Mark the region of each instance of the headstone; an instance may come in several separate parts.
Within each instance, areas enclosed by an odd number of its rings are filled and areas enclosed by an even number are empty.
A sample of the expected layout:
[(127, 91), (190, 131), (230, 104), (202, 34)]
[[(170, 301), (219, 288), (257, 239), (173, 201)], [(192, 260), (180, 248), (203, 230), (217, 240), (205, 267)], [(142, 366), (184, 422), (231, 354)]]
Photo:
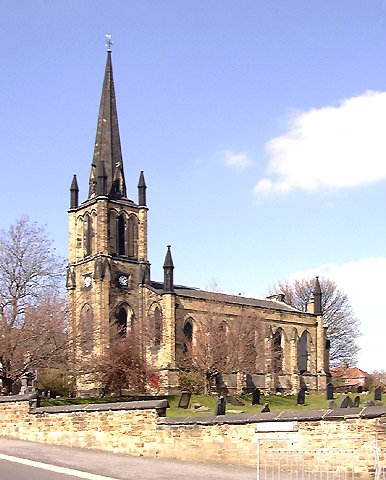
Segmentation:
[(226, 411), (226, 402), (224, 397), (222, 396), (221, 395), (218, 399), (216, 407), (215, 415), (217, 416), (221, 415), (225, 415)]
[(326, 396), (327, 400), (333, 400), (334, 398), (334, 387), (332, 383), (328, 383), (326, 387)]
[(348, 396), (344, 396), (341, 400), (339, 406), (339, 408), (348, 408), (353, 407), (353, 403), (350, 397)]
[(359, 407), (360, 403), (360, 397), (361, 396), (357, 395), (354, 400), (353, 406), (355, 407)]
[(357, 388), (357, 393), (362, 393), (363, 392), (363, 388), (360, 384)]
[(191, 396), (191, 392), (186, 391), (182, 391), (180, 397), (178, 404), (178, 408), (182, 408), (186, 409), (189, 407)]
[(300, 389), (298, 392), (297, 399), (297, 405), (304, 405), (305, 403), (305, 391), (304, 389)]
[(381, 401), (382, 399), (382, 387), (378, 386), (380, 387), (377, 387), (374, 391), (374, 401)]
[(332, 399), (329, 403), (329, 409), (331, 410), (335, 410), (337, 407), (336, 402), (333, 400)]
[(256, 405), (260, 404), (260, 390), (259, 388), (255, 388), (252, 393), (252, 405)]
[(244, 402), (238, 399), (232, 395), (228, 392), (225, 396), (226, 400), (226, 402), (232, 405), (237, 406), (244, 406), (245, 404)]
[(250, 374), (247, 374), (246, 377), (246, 388), (249, 392), (254, 389), (256, 387), (252, 377)]
[(215, 382), (216, 388), (219, 388), (224, 386), (224, 384), (222, 376), (220, 373), (219, 373), (215, 375)]
[(265, 403), (262, 409), (261, 408), (261, 413), (271, 412), (270, 411), (270, 409), (268, 403)]

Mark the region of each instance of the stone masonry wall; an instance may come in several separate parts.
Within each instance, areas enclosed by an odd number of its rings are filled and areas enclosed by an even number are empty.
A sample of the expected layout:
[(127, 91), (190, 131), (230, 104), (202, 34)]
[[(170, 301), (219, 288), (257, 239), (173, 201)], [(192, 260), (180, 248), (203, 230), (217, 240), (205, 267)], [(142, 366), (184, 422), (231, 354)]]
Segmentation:
[[(369, 479), (374, 477), (375, 466), (374, 443), (377, 438), (381, 464), (386, 467), (386, 407), (372, 407), (338, 410), (300, 411), (246, 415), (228, 415), (221, 417), (191, 418), (173, 419), (164, 416), (167, 404), (167, 400), (74, 406), (30, 408), (29, 397), (16, 396), (12, 397), (0, 397), (0, 435), (36, 442), (104, 450), (120, 453), (152, 457), (172, 458), (193, 461), (221, 463), (256, 467), (256, 438), (259, 442), (260, 459), (275, 464), (274, 451), (280, 449), (280, 456), (291, 455), (291, 463), (298, 457), (312, 470), (318, 450), (327, 452), (326, 460), (338, 473), (342, 464), (347, 464), (346, 453), (348, 449), (354, 452), (352, 463), (357, 478)], [(255, 425), (275, 426), (279, 422), (297, 422), (297, 432), (271, 432), (255, 433)]]

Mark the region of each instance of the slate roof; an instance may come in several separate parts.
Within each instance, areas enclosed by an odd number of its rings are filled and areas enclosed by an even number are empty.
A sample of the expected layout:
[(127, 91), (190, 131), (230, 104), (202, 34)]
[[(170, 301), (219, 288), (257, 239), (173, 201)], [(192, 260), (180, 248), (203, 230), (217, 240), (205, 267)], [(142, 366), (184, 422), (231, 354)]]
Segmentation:
[[(283, 302), (266, 299), (260, 299), (227, 294), (202, 290), (197, 288), (179, 285), (174, 285), (174, 291), (177, 296), (206, 300), (215, 300), (220, 302), (241, 305), (271, 309), (282, 311), (301, 313), (305, 313)], [(150, 288), (157, 293), (160, 294), (164, 293), (162, 282), (157, 282), (151, 281)]]

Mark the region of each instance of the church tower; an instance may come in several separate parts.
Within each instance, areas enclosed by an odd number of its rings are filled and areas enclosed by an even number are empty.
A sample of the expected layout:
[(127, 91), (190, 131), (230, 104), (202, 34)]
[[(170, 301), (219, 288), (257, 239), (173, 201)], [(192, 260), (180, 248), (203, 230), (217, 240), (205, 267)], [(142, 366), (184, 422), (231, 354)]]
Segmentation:
[(93, 367), (97, 358), (106, 353), (109, 345), (110, 331), (112, 327), (118, 328), (122, 335), (142, 318), (141, 305), (141, 286), (148, 283), (150, 267), (147, 256), (147, 222), (146, 185), (143, 172), (140, 173), (138, 185), (138, 204), (127, 197), (126, 186), (120, 140), (112, 66), (110, 47), (107, 52), (107, 58), (97, 126), (95, 145), (89, 180), (89, 190), (87, 199), (79, 204), (79, 189), (75, 174), (70, 189), (69, 230), (69, 264), (67, 270), (67, 285), (69, 305), (69, 320), (70, 362), (78, 394), (93, 393), (99, 388), (93, 374)]

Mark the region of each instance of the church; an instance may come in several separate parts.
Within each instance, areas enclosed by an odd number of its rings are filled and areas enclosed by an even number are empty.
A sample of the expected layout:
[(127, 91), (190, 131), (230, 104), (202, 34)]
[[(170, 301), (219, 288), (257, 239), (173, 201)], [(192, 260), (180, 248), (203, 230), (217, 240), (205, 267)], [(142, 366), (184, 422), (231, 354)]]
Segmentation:
[[(112, 65), (112, 50), (108, 49), (87, 198), (80, 203), (77, 179), (74, 174), (70, 190), (69, 227), (69, 263), (67, 269), (69, 336), (69, 360), (77, 395), (85, 395), (98, 392), (98, 381), (90, 370), (90, 359), (97, 359), (108, 353), (111, 340), (111, 325), (118, 325), (122, 336), (130, 329), (148, 333), (142, 337), (144, 358), (152, 365), (159, 393), (175, 393), (179, 391), (179, 372), (186, 367), (186, 354), (191, 351), (193, 357), (205, 340), (203, 329), (209, 318), (215, 320), (219, 326), (218, 334), (224, 341), (246, 321), (253, 326), (251, 340), (255, 357), (247, 371), (240, 365), (229, 366), (229, 371), (219, 372), (228, 388), (240, 392), (251, 386), (278, 392), (295, 392), (301, 387), (314, 391), (325, 390), (329, 371), (328, 342), (323, 322), (320, 284), (316, 277), (314, 296), (305, 313), (286, 304), (282, 295), (258, 299), (207, 291), (175, 284), (171, 246), (166, 247), (162, 282), (153, 281), (148, 256), (147, 218), (149, 209), (147, 205), (145, 176), (143, 170), (139, 174), (137, 201), (132, 200), (126, 191), (125, 174), (120, 139)], [(233, 349), (242, 348), (234, 342)], [(224, 349), (223, 355), (229, 355), (229, 350)]]

